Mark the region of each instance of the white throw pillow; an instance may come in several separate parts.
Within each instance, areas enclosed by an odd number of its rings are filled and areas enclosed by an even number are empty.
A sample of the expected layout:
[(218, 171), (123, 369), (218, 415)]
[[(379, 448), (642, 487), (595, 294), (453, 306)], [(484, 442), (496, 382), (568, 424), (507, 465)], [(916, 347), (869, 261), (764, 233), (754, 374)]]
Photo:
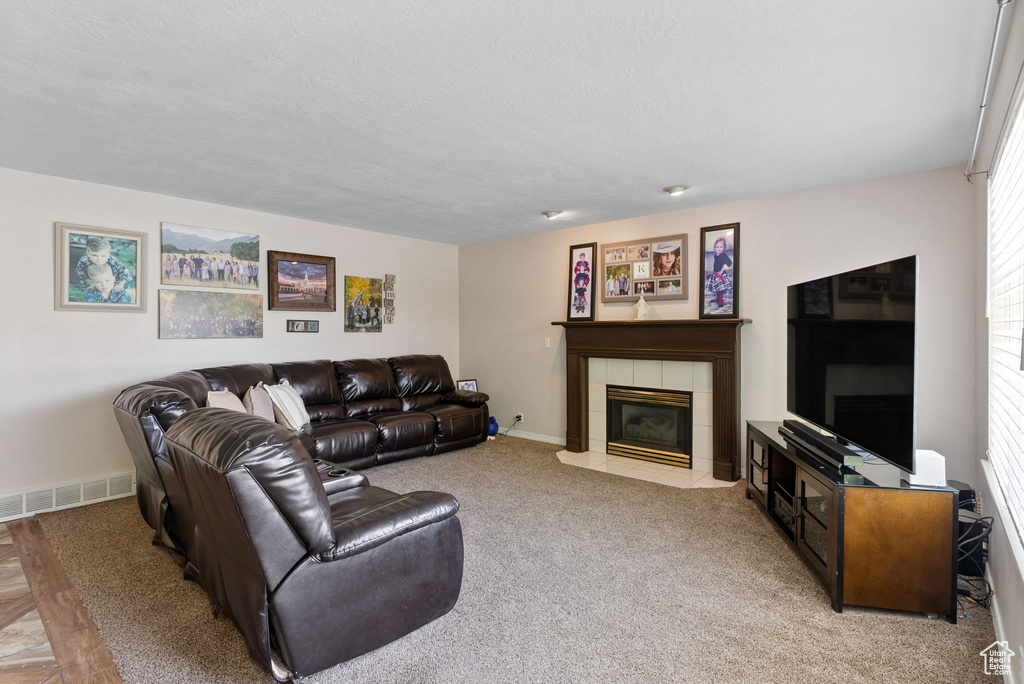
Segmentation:
[(207, 395), (207, 406), (222, 408), (238, 411), (243, 413), (247, 413), (239, 397), (228, 390), (222, 390), (220, 391), (209, 391)]
[(278, 423), (293, 429), (300, 429), (310, 422), (310, 418), (298, 393), (289, 384), (285, 379), (278, 385), (264, 386), (270, 396), (274, 406), (275, 417)]

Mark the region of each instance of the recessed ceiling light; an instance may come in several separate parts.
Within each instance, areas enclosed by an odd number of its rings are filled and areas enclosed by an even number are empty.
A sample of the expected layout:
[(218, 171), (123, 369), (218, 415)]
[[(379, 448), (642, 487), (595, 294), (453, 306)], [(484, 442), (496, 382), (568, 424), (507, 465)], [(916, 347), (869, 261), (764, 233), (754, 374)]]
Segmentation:
[(541, 214), (548, 219), (553, 219), (559, 216), (564, 212), (561, 211), (546, 211)]
[(680, 195), (690, 188), (689, 186), (681, 185), (676, 185), (663, 188), (664, 191), (672, 196), (676, 196)]

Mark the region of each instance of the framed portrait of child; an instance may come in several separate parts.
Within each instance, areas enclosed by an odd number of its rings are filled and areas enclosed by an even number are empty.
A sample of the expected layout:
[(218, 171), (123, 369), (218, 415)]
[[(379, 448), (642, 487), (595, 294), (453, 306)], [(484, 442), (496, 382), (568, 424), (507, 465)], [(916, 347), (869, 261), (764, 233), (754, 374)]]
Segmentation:
[(739, 223), (734, 223), (701, 228), (702, 264), (701, 276), (702, 294), (699, 318), (738, 318), (739, 268)]
[(147, 234), (58, 222), (55, 225), (55, 310), (77, 310), (144, 313), (146, 309), (145, 265)]

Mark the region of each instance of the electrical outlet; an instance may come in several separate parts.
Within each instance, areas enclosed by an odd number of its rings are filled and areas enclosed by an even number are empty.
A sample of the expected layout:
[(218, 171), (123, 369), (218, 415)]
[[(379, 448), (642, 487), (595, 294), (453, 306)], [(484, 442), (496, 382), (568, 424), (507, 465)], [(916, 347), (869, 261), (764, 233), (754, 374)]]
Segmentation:
[(516, 416), (517, 421), (520, 422), (525, 422), (524, 419), (524, 414), (519, 412)]

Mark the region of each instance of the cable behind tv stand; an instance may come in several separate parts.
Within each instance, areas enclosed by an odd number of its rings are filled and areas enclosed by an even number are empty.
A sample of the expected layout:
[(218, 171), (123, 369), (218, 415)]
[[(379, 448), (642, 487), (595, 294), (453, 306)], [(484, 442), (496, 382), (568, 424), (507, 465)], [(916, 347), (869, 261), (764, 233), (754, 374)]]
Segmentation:
[(958, 492), (950, 488), (916, 487), (901, 483), (890, 486), (879, 485), (847, 467), (804, 447), (798, 431), (796, 440), (787, 442), (780, 437), (781, 422), (747, 422), (747, 497), (756, 500), (828, 588), (833, 608), (838, 612), (846, 605), (913, 611), (946, 616), (951, 624), (957, 620), (956, 551)]

